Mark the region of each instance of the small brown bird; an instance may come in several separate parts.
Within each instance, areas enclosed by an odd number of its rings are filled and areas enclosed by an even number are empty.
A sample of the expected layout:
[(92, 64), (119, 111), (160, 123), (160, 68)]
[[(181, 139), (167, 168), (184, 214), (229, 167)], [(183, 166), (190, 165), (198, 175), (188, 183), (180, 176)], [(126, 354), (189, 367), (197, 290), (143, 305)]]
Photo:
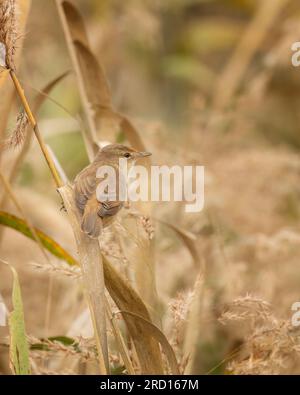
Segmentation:
[[(120, 144), (110, 144), (99, 150), (93, 162), (81, 171), (76, 177), (74, 183), (74, 196), (76, 205), (82, 217), (81, 224), (81, 230), (92, 238), (99, 238), (103, 228), (107, 226), (113, 221), (114, 217), (123, 206), (124, 202), (119, 200), (107, 201), (98, 201), (96, 193), (97, 187), (104, 178), (97, 178), (97, 170), (102, 166), (111, 166), (115, 169), (118, 186), (118, 177), (120, 177), (119, 158), (125, 158), (129, 164), (133, 165), (137, 159), (152, 155), (148, 152), (140, 152)], [(118, 189), (116, 192), (118, 197)]]

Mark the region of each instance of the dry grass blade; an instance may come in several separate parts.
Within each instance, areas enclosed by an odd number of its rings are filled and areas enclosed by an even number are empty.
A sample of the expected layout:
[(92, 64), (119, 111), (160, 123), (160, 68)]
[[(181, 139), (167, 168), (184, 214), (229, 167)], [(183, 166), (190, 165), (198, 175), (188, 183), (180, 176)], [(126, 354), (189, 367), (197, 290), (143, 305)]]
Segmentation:
[(151, 336), (157, 340), (161, 345), (166, 355), (172, 374), (179, 375), (180, 373), (178, 365), (175, 354), (171, 346), (162, 331), (158, 328), (151, 322), (143, 317), (129, 311), (120, 311), (123, 317), (130, 316), (134, 318), (138, 322), (142, 323)]
[(202, 300), (203, 296), (204, 279), (201, 273), (197, 278), (194, 287), (193, 297), (190, 308), (188, 317), (188, 321), (186, 329), (185, 339), (184, 346), (184, 359), (188, 361), (185, 369), (184, 374), (194, 374), (195, 372), (196, 359), (199, 349), (197, 346), (198, 345), (202, 330), (201, 325), (201, 311), (203, 304)]
[[(161, 354), (157, 340), (149, 332), (149, 331), (141, 321), (132, 316), (124, 314), (124, 319), (126, 323), (130, 337), (131, 337), (134, 343), (140, 364), (142, 374), (164, 374), (163, 368)], [(152, 322), (148, 311), (145, 305), (135, 290), (129, 285), (128, 281), (122, 278), (110, 263), (107, 258), (103, 256), (103, 263), (105, 283), (106, 287), (120, 311), (130, 311), (131, 313), (144, 318), (147, 322)]]
[(79, 258), (83, 273), (83, 280), (93, 322), (98, 351), (100, 370), (103, 375), (109, 372), (108, 353), (107, 343), (106, 324), (105, 288), (103, 275), (102, 260), (98, 240), (92, 239), (82, 232), (78, 220), (78, 214), (74, 205), (73, 190), (71, 186), (67, 185), (58, 189), (62, 198), (70, 220), (78, 248)]
[(123, 338), (122, 335), (115, 318), (112, 312), (109, 304), (107, 300), (106, 302), (107, 312), (108, 318), (111, 324), (113, 334), (115, 338), (118, 348), (119, 351), (121, 355), (128, 374), (132, 375), (136, 374), (134, 369), (129, 355)]
[(70, 74), (70, 71), (65, 71), (65, 72), (56, 77), (47, 84), (41, 90), (37, 95), (33, 104), (33, 110), (35, 113), (39, 111), (40, 107), (42, 106), (44, 102), (47, 98), (48, 94), (63, 80)]

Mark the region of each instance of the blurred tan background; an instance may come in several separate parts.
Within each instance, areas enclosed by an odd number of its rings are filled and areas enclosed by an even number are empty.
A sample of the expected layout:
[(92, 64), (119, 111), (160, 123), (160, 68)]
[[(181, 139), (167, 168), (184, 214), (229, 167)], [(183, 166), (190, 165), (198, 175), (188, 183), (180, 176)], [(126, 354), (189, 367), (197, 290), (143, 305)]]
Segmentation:
[[(300, 39), (300, 6), (298, 0), (143, 0), (104, 0), (75, 0), (76, 4), (83, 13), (94, 53), (105, 69), (111, 87), (114, 105), (133, 120), (153, 157), (154, 164), (205, 164), (205, 210), (198, 214), (185, 214), (182, 204), (160, 203), (155, 206), (155, 215), (195, 234), (197, 248), (205, 270), (199, 306), (191, 313), (191, 299), (195, 293), (195, 280), (198, 272), (186, 248), (174, 233), (159, 224), (156, 228), (156, 268), (157, 290), (161, 305), (162, 328), (176, 351), (180, 363), (185, 367), (184, 350), (192, 340), (195, 353), (191, 373), (227, 373), (300, 373), (298, 332), (290, 324), (292, 304), (300, 299), (300, 225), (300, 157), (300, 67), (293, 67), (291, 45)], [(72, 67), (54, 2), (33, 0), (19, 70), (24, 86), (31, 97), (50, 80)], [(88, 162), (76, 116), (82, 112), (76, 83), (72, 73), (54, 89), (50, 96), (68, 111), (47, 99), (39, 116), (41, 131), (71, 180)], [(49, 174), (35, 141), (23, 164), (14, 189), (35, 226), (46, 232), (72, 253), (76, 254), (72, 233), (64, 214), (59, 211), (59, 198), (53, 190)], [(32, 268), (32, 261), (42, 262), (43, 258), (36, 245), (14, 231), (6, 229), (2, 233), (0, 257), (15, 265), (19, 270), (24, 301), (27, 331), (37, 337), (43, 336), (49, 276)], [(74, 332), (74, 324), (85, 308), (81, 288), (71, 280), (54, 276), (52, 293), (50, 335), (60, 335)], [(11, 276), (7, 269), (0, 267), (0, 291), (10, 307)], [(2, 169), (8, 169), (14, 156), (14, 151), (5, 153), (2, 159)], [(75, 329), (76, 334), (90, 335), (88, 323)], [(1, 371), (7, 372), (7, 356), (3, 346)], [(14, 128), (17, 105), (9, 120), (7, 132)], [(185, 331), (192, 314), (194, 322), (192, 332)], [(9, 203), (4, 210), (17, 212)]]

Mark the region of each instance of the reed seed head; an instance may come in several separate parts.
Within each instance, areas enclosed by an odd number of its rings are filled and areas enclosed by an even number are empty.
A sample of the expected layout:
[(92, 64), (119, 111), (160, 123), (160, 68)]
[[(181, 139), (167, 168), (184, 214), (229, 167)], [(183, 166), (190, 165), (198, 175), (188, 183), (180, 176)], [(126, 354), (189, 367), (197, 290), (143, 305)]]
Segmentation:
[(1, 66), (6, 67), (13, 70), (15, 69), (14, 62), (14, 57), (16, 50), (16, 44), (18, 35), (17, 32), (16, 9), (17, 8), (15, 0), (0, 0), (0, 46), (1, 62)]
[(4, 142), (3, 147), (5, 149), (17, 148), (18, 147), (22, 145), (25, 139), (28, 125), (29, 122), (26, 113), (22, 110), (18, 115), (15, 129), (12, 133), (10, 137)]

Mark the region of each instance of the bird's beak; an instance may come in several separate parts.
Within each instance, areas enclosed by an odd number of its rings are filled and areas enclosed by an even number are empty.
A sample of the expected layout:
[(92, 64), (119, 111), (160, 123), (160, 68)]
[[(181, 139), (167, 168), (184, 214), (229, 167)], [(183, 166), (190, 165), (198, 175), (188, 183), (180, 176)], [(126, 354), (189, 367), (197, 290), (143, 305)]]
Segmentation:
[(141, 158), (150, 156), (153, 154), (149, 152), (136, 152), (134, 156), (137, 158)]

